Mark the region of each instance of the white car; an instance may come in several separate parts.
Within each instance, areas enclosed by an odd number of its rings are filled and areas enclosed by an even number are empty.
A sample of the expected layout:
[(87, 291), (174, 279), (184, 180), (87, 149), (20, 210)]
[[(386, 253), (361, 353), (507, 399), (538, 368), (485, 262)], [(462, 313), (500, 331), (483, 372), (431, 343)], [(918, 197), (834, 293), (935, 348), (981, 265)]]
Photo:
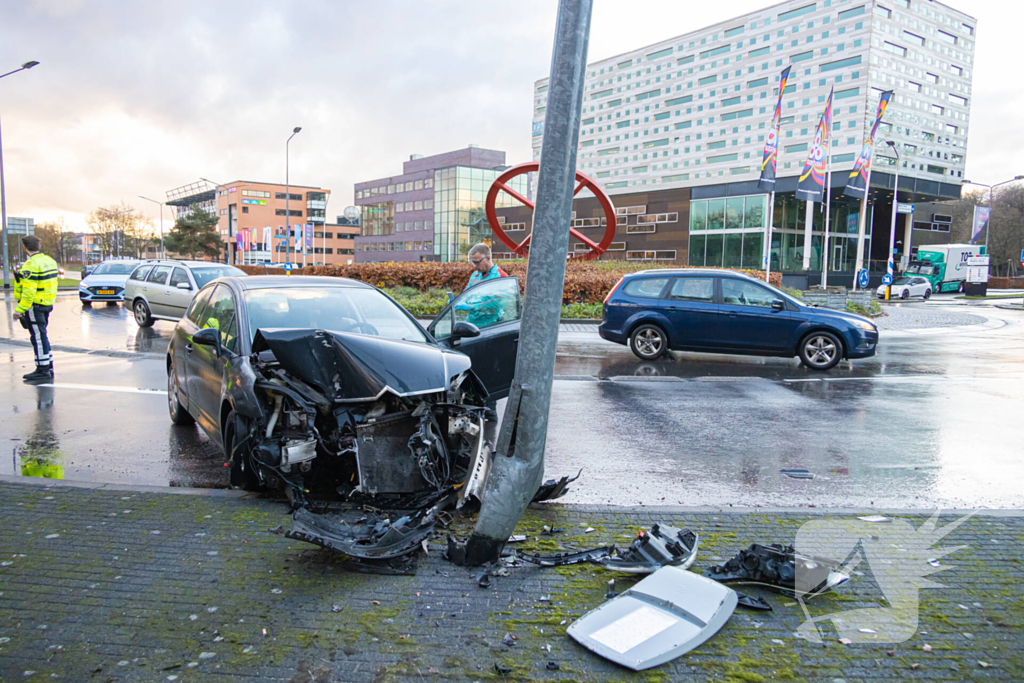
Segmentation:
[[(915, 297), (919, 296), (928, 299), (932, 293), (932, 287), (930, 281), (922, 277), (910, 276), (897, 278), (892, 282), (891, 289), (890, 298), (893, 299), (899, 298), (905, 300), (911, 297)], [(884, 299), (886, 290), (886, 285), (880, 285), (876, 291), (878, 297)]]
[(110, 260), (97, 265), (88, 276), (81, 280), (78, 289), (81, 303), (88, 308), (94, 302), (116, 302), (123, 301), (125, 285), (128, 277), (140, 262), (139, 260)]

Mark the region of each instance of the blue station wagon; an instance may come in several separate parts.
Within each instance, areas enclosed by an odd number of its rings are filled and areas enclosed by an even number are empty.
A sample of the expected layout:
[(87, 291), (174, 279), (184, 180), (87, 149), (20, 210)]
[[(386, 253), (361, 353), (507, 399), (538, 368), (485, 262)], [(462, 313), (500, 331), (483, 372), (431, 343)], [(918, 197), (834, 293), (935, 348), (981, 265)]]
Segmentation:
[(799, 356), (806, 366), (815, 370), (829, 370), (843, 358), (854, 359), (875, 355), (878, 339), (878, 328), (866, 317), (846, 312), (808, 306), (762, 281), (742, 273), (724, 270), (667, 270), (642, 271), (622, 278), (605, 299), (599, 333), (606, 340), (628, 346), (642, 360), (654, 360), (669, 350), (788, 357)]

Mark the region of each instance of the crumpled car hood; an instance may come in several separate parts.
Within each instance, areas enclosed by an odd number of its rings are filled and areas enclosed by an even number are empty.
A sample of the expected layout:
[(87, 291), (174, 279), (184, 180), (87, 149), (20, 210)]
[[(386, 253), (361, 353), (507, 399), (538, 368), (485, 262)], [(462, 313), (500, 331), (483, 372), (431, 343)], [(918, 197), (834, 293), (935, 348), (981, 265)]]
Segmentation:
[(451, 378), (469, 369), (472, 363), (466, 355), (429, 344), (388, 339), (369, 335), (302, 328), (298, 329), (262, 329), (256, 332), (252, 348), (253, 354), (269, 349), (285, 371), (320, 391), (331, 401), (375, 400), (387, 391), (404, 396), (447, 391)]

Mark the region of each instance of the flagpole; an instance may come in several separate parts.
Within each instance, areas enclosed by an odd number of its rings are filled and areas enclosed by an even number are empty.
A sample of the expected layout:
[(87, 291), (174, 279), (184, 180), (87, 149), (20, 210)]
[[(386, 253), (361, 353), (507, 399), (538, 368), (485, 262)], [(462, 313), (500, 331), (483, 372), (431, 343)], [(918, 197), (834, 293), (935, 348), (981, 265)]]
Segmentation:
[(809, 270), (812, 250), (813, 208), (814, 202), (811, 200), (805, 200), (805, 236), (804, 245), (803, 270)]
[(858, 235), (856, 264), (853, 281), (853, 291), (857, 291), (858, 287), (858, 276), (864, 265), (865, 238), (867, 206), (870, 187), (871, 173), (871, 166), (869, 166), (867, 172), (865, 192), (864, 196), (861, 201), (858, 223)]
[(825, 226), (823, 248), (823, 255), (822, 288), (827, 288), (827, 278), (829, 247), (830, 219), (831, 164), (832, 122), (832, 105), (830, 96), (828, 116), (828, 123), (826, 129), (828, 136), (827, 142), (828, 150), (826, 164), (825, 216)]
[(773, 189), (769, 194), (769, 205), (767, 213), (767, 219), (765, 231), (765, 236), (766, 242), (764, 250), (765, 279), (766, 283), (770, 284), (770, 279), (771, 265), (770, 261), (771, 255), (771, 237), (773, 221), (775, 192)]

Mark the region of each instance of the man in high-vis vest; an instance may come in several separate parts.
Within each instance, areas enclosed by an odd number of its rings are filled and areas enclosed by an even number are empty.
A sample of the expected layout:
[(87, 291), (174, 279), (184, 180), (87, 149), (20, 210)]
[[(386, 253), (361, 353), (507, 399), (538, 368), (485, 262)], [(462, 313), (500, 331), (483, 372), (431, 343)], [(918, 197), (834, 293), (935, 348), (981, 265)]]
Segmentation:
[(52, 380), (54, 376), (51, 350), (47, 334), (48, 319), (56, 298), (59, 273), (58, 264), (50, 257), (40, 252), (41, 244), (40, 239), (33, 235), (27, 235), (21, 239), (25, 250), (29, 257), (21, 267), (20, 272), (16, 271), (14, 293), (17, 304), (13, 318), (18, 321), (29, 331), (35, 356), (36, 369), (22, 377), (27, 382), (34, 382)]

